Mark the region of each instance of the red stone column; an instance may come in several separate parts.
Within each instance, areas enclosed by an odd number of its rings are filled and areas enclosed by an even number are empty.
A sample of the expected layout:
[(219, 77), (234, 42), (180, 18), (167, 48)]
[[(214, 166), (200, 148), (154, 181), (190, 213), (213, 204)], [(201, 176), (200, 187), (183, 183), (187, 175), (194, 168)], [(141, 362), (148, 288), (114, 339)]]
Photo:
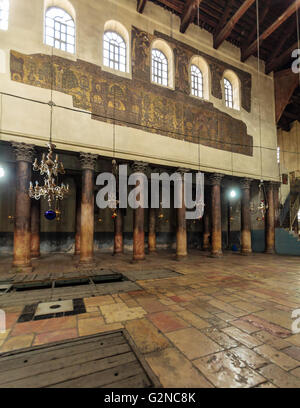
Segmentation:
[(31, 227), (30, 223), (31, 201), (28, 191), (31, 178), (31, 170), (33, 158), (34, 146), (21, 143), (12, 143), (16, 157), (16, 193), (15, 216), (14, 239), (13, 267), (18, 270), (23, 271), (31, 271), (31, 233), (30, 229)]
[(39, 258), (40, 256), (40, 200), (31, 199), (31, 258)]
[[(145, 259), (145, 248), (144, 239), (145, 235), (144, 230), (144, 208), (140, 207), (134, 210), (133, 219), (133, 261), (139, 261)], [(140, 162), (134, 162), (132, 166), (134, 172), (145, 173), (147, 169), (148, 164)], [(139, 180), (136, 185), (140, 185)], [(142, 200), (142, 197), (137, 197), (141, 200)], [(142, 185), (142, 187), (147, 188), (146, 186)]]
[(149, 208), (149, 213), (148, 232), (148, 249), (149, 253), (155, 253), (156, 251), (156, 209), (154, 208)]
[(121, 209), (117, 209), (116, 212), (117, 216), (114, 220), (114, 255), (122, 254), (124, 252), (123, 241), (123, 214)]
[(214, 173), (210, 175), (211, 191), (211, 236), (212, 240), (211, 251), (211, 257), (218, 257), (222, 256), (222, 235), (221, 212), (221, 182), (223, 175), (218, 173)]
[(269, 182), (266, 184), (266, 188), (267, 202), (268, 208), (266, 212), (265, 227), (265, 253), (272, 254), (276, 253), (275, 252), (275, 214), (274, 199), (273, 182)]
[(80, 157), (82, 172), (82, 188), (81, 211), (80, 245), (80, 264), (93, 264), (94, 244), (94, 173), (96, 161), (98, 156), (94, 154), (84, 153), (80, 153)]
[(241, 255), (247, 255), (252, 253), (251, 232), (251, 220), (250, 207), (251, 195), (250, 190), (252, 179), (246, 178), (243, 178), (240, 183), (242, 192), (241, 205)]
[(180, 194), (181, 204), (181, 208), (177, 208), (177, 222), (176, 245), (176, 252), (177, 260), (187, 256), (187, 241), (186, 218), (186, 209), (184, 199), (184, 174), (190, 170), (180, 168), (176, 172), (180, 174), (182, 181), (182, 190)]
[(82, 194), (81, 189), (78, 185), (76, 191), (76, 213), (75, 230), (76, 228), (75, 235), (75, 255), (79, 255), (80, 253), (80, 245), (81, 225), (81, 202)]
[(209, 186), (205, 185), (205, 203), (203, 219), (203, 250), (207, 252), (210, 248), (210, 237), (211, 233), (210, 228), (210, 206), (209, 199), (210, 195)]

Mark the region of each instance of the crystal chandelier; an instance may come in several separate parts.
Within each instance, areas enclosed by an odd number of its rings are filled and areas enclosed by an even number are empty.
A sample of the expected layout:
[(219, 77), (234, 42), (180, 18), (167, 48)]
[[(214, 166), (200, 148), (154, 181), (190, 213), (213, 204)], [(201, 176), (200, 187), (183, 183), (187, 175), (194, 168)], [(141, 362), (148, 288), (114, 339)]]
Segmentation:
[(33, 171), (39, 171), (41, 176), (46, 175), (44, 179), (44, 185), (41, 187), (37, 180), (34, 187), (32, 182), (30, 182), (29, 194), (30, 198), (38, 200), (42, 197), (48, 201), (49, 209), (45, 214), (46, 218), (50, 220), (56, 218), (56, 212), (52, 210), (54, 200), (55, 201), (63, 199), (65, 195), (69, 193), (69, 185), (65, 186), (62, 182), (61, 186), (56, 185), (55, 178), (60, 174), (65, 174), (63, 163), (59, 161), (57, 153), (53, 161), (53, 152), (55, 145), (51, 143), (48, 143), (49, 151), (47, 155), (43, 154), (40, 164), (38, 164), (37, 157), (33, 164)]

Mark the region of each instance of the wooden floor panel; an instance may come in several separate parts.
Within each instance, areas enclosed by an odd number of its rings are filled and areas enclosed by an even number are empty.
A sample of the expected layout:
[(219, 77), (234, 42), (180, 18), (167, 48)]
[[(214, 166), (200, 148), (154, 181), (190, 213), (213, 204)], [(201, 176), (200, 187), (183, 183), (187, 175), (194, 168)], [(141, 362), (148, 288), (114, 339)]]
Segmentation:
[(137, 357), (135, 352), (122, 331), (96, 335), (32, 348), (0, 355), (0, 388), (42, 388), (46, 387), (65, 388), (92, 388), (108, 386), (117, 387), (152, 387), (153, 384), (147, 372)]

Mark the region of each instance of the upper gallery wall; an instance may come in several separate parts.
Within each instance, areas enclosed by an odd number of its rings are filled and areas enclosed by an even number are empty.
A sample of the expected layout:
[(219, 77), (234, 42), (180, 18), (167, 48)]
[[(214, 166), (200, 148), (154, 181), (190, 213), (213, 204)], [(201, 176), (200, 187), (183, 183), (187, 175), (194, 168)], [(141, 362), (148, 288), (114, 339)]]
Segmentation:
[[(273, 78), (257, 72), (257, 60), (251, 57), (247, 64), (239, 62), (239, 49), (226, 42), (217, 50), (212, 49), (212, 35), (192, 24), (184, 35), (179, 33), (179, 18), (149, 2), (143, 16), (136, 12), (136, 0), (115, 1), (73, 0), (72, 4), (66, 0), (31, 0), (30, 8), (20, 0), (10, 0), (9, 21), (8, 30), (0, 30), (1, 139), (7, 141), (14, 140), (44, 146), (49, 137), (51, 88), (53, 88), (53, 139), (59, 149), (91, 152), (111, 157), (113, 149), (117, 157), (173, 166), (221, 172), (227, 174), (277, 180), (276, 153), (276, 130), (274, 112)], [(56, 49), (45, 43), (44, 28), (44, 16), (47, 9), (53, 6), (64, 8), (72, 18), (75, 26), (74, 53)], [(117, 32), (124, 41), (126, 49), (126, 61), (121, 71), (105, 66), (104, 57), (103, 37), (105, 32)], [(168, 83), (157, 84), (151, 59), (153, 48), (166, 55)], [(203, 75), (203, 94), (198, 98), (191, 86), (191, 66), (198, 67)], [(224, 77), (231, 82), (234, 103), (230, 106), (224, 86)]]

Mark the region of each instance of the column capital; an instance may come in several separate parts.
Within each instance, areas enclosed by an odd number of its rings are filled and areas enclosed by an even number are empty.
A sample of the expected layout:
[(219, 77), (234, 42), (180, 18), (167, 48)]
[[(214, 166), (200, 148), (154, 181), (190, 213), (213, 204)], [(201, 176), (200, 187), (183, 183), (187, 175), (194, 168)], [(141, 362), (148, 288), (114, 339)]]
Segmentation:
[(240, 185), (241, 189), (250, 189), (251, 184), (253, 180), (254, 179), (248, 178), (242, 178), (240, 181)]
[(223, 174), (217, 173), (213, 173), (209, 175), (209, 179), (211, 187), (212, 186), (217, 185), (221, 185), (221, 182), (224, 176)]
[(133, 171), (136, 172), (147, 174), (147, 173), (149, 170), (149, 164), (145, 162), (139, 161), (134, 161), (131, 166)]
[(279, 188), (277, 186), (278, 182), (272, 181), (268, 181), (264, 183), (265, 185), (265, 187), (267, 191), (274, 190), (275, 188)]
[(97, 160), (98, 156), (97, 154), (86, 153), (80, 152), (80, 158), (81, 168), (84, 170), (93, 170), (94, 172), (95, 168), (96, 160)]
[(32, 163), (33, 159), (34, 151), (34, 145), (30, 144), (26, 144), (21, 142), (12, 142), (11, 144), (14, 150), (15, 154), (15, 158), (17, 162), (19, 161), (23, 161), (27, 162)]

